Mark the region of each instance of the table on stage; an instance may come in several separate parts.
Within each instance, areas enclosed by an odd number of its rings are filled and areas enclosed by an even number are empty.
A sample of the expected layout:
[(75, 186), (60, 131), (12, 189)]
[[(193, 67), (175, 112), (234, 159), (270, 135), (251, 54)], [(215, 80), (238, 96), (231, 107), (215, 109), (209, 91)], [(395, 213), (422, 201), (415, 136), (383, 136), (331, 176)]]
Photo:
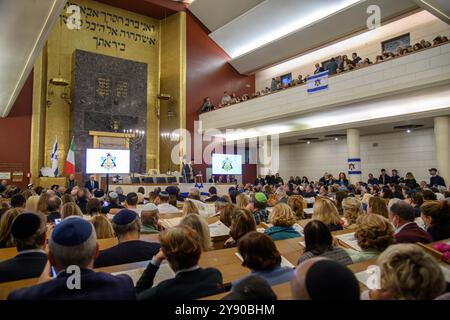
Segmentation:
[(189, 192), (193, 188), (198, 188), (202, 192), (207, 192), (211, 186), (215, 186), (217, 190), (217, 194), (220, 196), (223, 195), (228, 194), (228, 189), (236, 184), (222, 184), (208, 183), (204, 183), (200, 185), (193, 183), (185, 183), (163, 184), (148, 184), (144, 183), (128, 184), (123, 184), (118, 183), (118, 184), (109, 184), (109, 190), (112, 191), (117, 187), (121, 187), (123, 190), (125, 195), (130, 192), (137, 192), (138, 187), (144, 187), (145, 191), (145, 195), (147, 195), (157, 187), (161, 188), (161, 190), (165, 190), (166, 187), (171, 186), (177, 186), (180, 190), (180, 192)]

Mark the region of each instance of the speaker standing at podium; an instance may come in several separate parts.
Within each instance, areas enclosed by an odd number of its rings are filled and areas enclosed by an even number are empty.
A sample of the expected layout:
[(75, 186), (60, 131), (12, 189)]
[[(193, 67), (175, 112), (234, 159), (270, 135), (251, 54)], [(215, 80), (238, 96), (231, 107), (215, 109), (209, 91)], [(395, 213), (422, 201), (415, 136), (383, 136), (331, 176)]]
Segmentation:
[(184, 183), (189, 183), (191, 180), (191, 167), (189, 163), (187, 163), (183, 162), (182, 170), (183, 178)]

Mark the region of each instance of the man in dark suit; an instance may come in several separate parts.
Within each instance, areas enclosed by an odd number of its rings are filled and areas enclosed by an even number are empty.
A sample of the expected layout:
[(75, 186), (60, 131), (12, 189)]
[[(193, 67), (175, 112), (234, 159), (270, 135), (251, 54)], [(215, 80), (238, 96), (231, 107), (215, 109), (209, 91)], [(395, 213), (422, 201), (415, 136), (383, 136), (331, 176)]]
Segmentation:
[(211, 186), (208, 191), (210, 196), (204, 200), (206, 201), (204, 202), (216, 202), (218, 198), (217, 193), (217, 188), (213, 186)]
[(386, 173), (386, 170), (385, 169), (381, 169), (381, 174), (378, 180), (380, 184), (386, 185), (390, 183), (390, 175), (389, 177)]
[(39, 277), (43, 270), (47, 262), (47, 255), (44, 250), (46, 241), (46, 221), (38, 215), (34, 213), (21, 213), (13, 222), (11, 228), (11, 232), (19, 254), (13, 258), (0, 263), (0, 282), (6, 282), (19, 280), (23, 279)]
[(102, 251), (100, 253), (95, 261), (94, 266), (96, 268), (142, 261), (149, 260), (160, 250), (160, 244), (155, 242), (149, 242), (140, 240), (140, 234), (141, 222), (136, 212), (128, 209), (122, 209), (113, 217), (112, 222), (114, 230), (119, 242), (117, 245)]
[(70, 174), (69, 176), (67, 188), (68, 188), (69, 192), (76, 186), (75, 176), (74, 174)]
[(429, 243), (433, 241), (430, 234), (418, 226), (415, 222), (415, 213), (413, 207), (404, 201), (399, 201), (391, 206), (389, 210), (389, 219), (393, 224), (396, 228), (395, 234), (396, 242), (399, 243), (415, 243), (419, 242), (424, 243)]
[(94, 175), (90, 175), (90, 177), (89, 181), (86, 181), (85, 184), (85, 188), (86, 188), (91, 192), (95, 189), (99, 189), (99, 185), (98, 181), (95, 180), (95, 176)]
[(378, 179), (374, 178), (373, 174), (371, 173), (369, 173), (368, 177), (368, 181), (367, 183), (371, 185), (378, 185), (379, 183)]
[(392, 176), (390, 178), (390, 183), (398, 184), (403, 182), (403, 180), (398, 174), (398, 170), (394, 169), (392, 169)]
[(430, 179), (430, 187), (437, 186), (446, 186), (445, 182), (443, 178), (437, 174), (437, 170), (436, 168), (432, 168), (428, 170), (431, 176)]
[(192, 169), (190, 164), (185, 162), (183, 162), (182, 168), (183, 182), (186, 183), (190, 183), (191, 179)]
[[(223, 280), (220, 271), (214, 268), (201, 268), (198, 264), (201, 254), (201, 248), (199, 236), (193, 229), (185, 226), (178, 226), (170, 229), (160, 234), (161, 251), (154, 256), (139, 280), (136, 285), (136, 291), (138, 294), (138, 300), (192, 300), (224, 292)], [(166, 258), (170, 267), (175, 273), (175, 277), (161, 282), (157, 285), (153, 287), (154, 278), (159, 268), (161, 263)]]
[(266, 182), (265, 181), (262, 175), (258, 175), (257, 179), (256, 179), (254, 184), (256, 187), (259, 183), (262, 186), (264, 186)]
[[(136, 296), (132, 279), (127, 275), (114, 276), (110, 274), (92, 270), (93, 261), (98, 252), (95, 229), (91, 223), (78, 216), (72, 216), (65, 219), (53, 229), (49, 244), (49, 252), (48, 257), (49, 261), (41, 275), (42, 282), (36, 285), (11, 292), (8, 297), (9, 300), (95, 300), (101, 299), (110, 300), (133, 300)], [(51, 269), (52, 265), (57, 275), (53, 280), (50, 275)]]

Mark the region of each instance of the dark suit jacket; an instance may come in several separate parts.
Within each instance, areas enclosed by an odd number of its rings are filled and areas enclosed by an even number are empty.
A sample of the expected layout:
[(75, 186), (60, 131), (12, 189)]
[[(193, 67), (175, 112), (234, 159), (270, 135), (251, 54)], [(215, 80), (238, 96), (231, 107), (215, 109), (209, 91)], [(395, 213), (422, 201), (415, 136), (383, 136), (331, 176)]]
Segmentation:
[(430, 178), (430, 186), (437, 186), (441, 185), (442, 186), (446, 186), (444, 179), (441, 176), (437, 175), (435, 176)]
[(138, 300), (192, 300), (216, 294), (224, 291), (223, 281), (222, 276), (219, 270), (212, 268), (201, 268), (191, 271), (178, 273), (175, 278), (166, 280), (152, 288), (154, 277), (159, 268), (150, 263), (149, 264), (136, 285), (136, 290), (138, 294)]
[(380, 184), (381, 184), (385, 185), (390, 183), (390, 175), (389, 177), (386, 173), (386, 175), (382, 176), (384, 175), (380, 175), (379, 179), (378, 179)]
[(370, 179), (368, 179), (368, 184), (374, 185), (378, 185), (379, 183), (378, 179), (374, 178)]
[(11, 259), (4, 261), (0, 263), (0, 282), (6, 282), (39, 277), (41, 274), (47, 262), (47, 255), (42, 252), (24, 252)]
[(98, 181), (94, 181), (94, 186), (93, 188), (90, 180), (88, 181), (86, 181), (84, 187), (88, 189), (91, 193), (93, 189), (99, 189), (99, 185)]
[(107, 273), (97, 272), (87, 269), (81, 269), (81, 289), (68, 289), (67, 284), (67, 278), (71, 275), (64, 272), (60, 273), (55, 279), (27, 288), (20, 289), (12, 292), (8, 295), (8, 300), (99, 300), (134, 300), (136, 296), (132, 280), (129, 276), (124, 274), (116, 276)]
[(94, 268), (104, 267), (114, 265), (124, 264), (148, 260), (151, 260), (153, 256), (157, 254), (160, 248), (160, 244), (155, 242), (150, 242), (139, 240), (133, 240), (120, 243), (110, 248), (101, 251), (94, 263)]
[(395, 233), (396, 242), (399, 243), (414, 243), (418, 242), (423, 243), (428, 243), (432, 242), (432, 238), (430, 234), (424, 230), (419, 227), (416, 223), (410, 223), (406, 225), (396, 234)]
[(211, 195), (210, 197), (205, 199), (205, 202), (216, 202), (218, 198), (218, 196), (216, 195)]

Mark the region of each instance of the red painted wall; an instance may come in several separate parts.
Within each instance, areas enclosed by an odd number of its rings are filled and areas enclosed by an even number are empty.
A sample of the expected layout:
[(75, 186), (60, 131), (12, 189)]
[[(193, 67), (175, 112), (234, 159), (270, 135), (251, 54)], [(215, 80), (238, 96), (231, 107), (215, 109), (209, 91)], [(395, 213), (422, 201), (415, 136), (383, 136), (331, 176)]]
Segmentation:
[(28, 183), (27, 173), (30, 171), (30, 155), (31, 133), (32, 102), (33, 94), (33, 72), (31, 72), (7, 118), (0, 118), (0, 171), (11, 171), (21, 169), (24, 174), (22, 182), (8, 182), (12, 184), (25, 188)]
[[(231, 58), (208, 36), (209, 31), (193, 14), (187, 11), (187, 78), (186, 101), (187, 106), (186, 115), (186, 125), (193, 138), (194, 121), (198, 119), (198, 112), (202, 104), (205, 97), (209, 96), (214, 104), (218, 104), (225, 91), (239, 95), (246, 93), (250, 94), (255, 91), (255, 75), (249, 76), (239, 74), (228, 62)], [(243, 182), (253, 182), (256, 177), (256, 165), (244, 165), (243, 170)], [(206, 175), (206, 164), (194, 164), (194, 170), (201, 170), (205, 178)], [(247, 89), (246, 85), (251, 85)]]

